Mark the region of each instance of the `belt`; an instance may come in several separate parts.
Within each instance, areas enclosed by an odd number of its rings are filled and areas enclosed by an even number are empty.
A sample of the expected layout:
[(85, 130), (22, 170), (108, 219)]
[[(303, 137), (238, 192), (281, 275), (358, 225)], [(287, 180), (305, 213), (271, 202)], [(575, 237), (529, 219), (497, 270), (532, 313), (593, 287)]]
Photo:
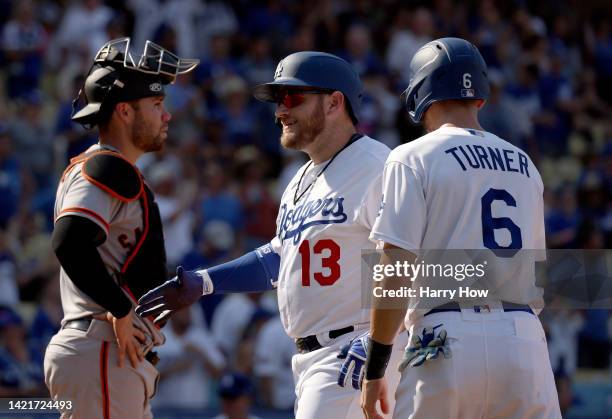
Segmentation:
[[(80, 319), (70, 320), (65, 323), (62, 327), (62, 329), (74, 329), (86, 332), (88, 330), (91, 323), (93, 319), (92, 317), (86, 317)], [(145, 355), (145, 359), (155, 366), (159, 362), (160, 358), (155, 351), (150, 351)]]
[[(320, 342), (316, 335), (311, 335), (309, 336), (295, 339), (295, 343), (299, 353), (307, 353), (316, 350), (320, 349), (324, 346)], [(330, 339), (334, 339), (345, 334), (355, 331), (355, 326), (349, 326), (347, 327), (330, 331), (326, 334)]]
[[(460, 312), (461, 308), (458, 302), (452, 301), (437, 307), (431, 310), (424, 314), (425, 317), (431, 314), (445, 312)], [(504, 312), (512, 312), (521, 311), (529, 313), (534, 315), (534, 313), (530, 306), (526, 305), (502, 301), (502, 307)], [(487, 310), (490, 311), (490, 308), (486, 305), (476, 305), (472, 307), (475, 312), (479, 312)]]

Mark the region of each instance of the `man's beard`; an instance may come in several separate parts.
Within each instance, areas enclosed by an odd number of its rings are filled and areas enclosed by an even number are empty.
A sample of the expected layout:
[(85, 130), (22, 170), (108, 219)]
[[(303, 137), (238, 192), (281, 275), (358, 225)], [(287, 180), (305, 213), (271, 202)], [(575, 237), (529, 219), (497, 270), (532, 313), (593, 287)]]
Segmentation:
[(294, 127), (298, 126), (296, 130), (292, 132), (287, 132), (283, 129), (280, 140), (282, 146), (289, 149), (304, 150), (309, 145), (314, 142), (315, 138), (325, 129), (325, 118), (322, 105), (321, 104), (321, 99), (310, 116), (295, 124)]
[(160, 151), (163, 148), (164, 140), (161, 130), (155, 135), (151, 132), (151, 128), (142, 119), (137, 117), (132, 128), (132, 141), (136, 147), (144, 152)]

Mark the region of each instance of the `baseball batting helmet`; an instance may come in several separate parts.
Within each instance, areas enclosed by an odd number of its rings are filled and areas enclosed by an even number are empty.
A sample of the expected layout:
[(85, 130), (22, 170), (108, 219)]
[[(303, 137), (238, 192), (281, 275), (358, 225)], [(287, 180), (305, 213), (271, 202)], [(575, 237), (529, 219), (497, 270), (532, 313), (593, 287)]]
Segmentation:
[(408, 88), (403, 93), (411, 119), (416, 123), (420, 122), (424, 113), (431, 104), (437, 101), (456, 99), (487, 99), (489, 95), (489, 84), (487, 76), (487, 66), (478, 49), (471, 43), (463, 39), (450, 37), (435, 40), (428, 43), (419, 49), (412, 59), (410, 64), (411, 76)]
[(173, 83), (178, 75), (186, 73), (194, 69), (198, 65), (199, 60), (180, 58), (160, 46), (147, 40), (142, 55), (136, 62), (130, 53), (130, 37), (109, 40), (97, 53), (84, 83), (73, 103), (72, 120), (81, 124), (88, 129), (98, 124), (110, 115), (115, 104), (125, 101), (129, 101), (152, 96), (164, 95), (164, 85)]
[(357, 123), (363, 92), (363, 87), (360, 79), (354, 68), (345, 60), (337, 56), (323, 52), (311, 51), (303, 51), (289, 55), (279, 62), (272, 82), (259, 85), (254, 88), (254, 95), (258, 100), (278, 103), (278, 93), (281, 87), (285, 86), (298, 87), (308, 87), (341, 92), (345, 97), (349, 114), (354, 123)]

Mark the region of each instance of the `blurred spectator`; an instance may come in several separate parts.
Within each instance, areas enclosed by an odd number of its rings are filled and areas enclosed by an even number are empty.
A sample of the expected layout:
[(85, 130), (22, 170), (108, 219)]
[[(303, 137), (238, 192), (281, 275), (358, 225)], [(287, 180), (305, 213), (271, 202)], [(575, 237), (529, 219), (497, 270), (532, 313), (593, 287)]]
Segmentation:
[(292, 19), (285, 9), (285, 5), (283, 1), (279, 0), (265, 0), (263, 1), (250, 3), (250, 9), (247, 14), (248, 18), (245, 30), (248, 35), (253, 36), (264, 34), (271, 39), (273, 44), (282, 42), (292, 31)]
[(582, 327), (584, 321), (581, 314), (577, 311), (565, 310), (551, 310), (545, 317), (545, 325), (547, 333), (548, 346), (551, 364), (553, 371), (563, 371), (570, 375), (574, 374), (577, 367), (578, 353), (578, 343), (577, 336)]
[(245, 56), (242, 60), (240, 65), (243, 73), (250, 86), (269, 82), (275, 71), (276, 65), (270, 54), (270, 43), (267, 37), (259, 36), (249, 42)]
[(486, 104), (481, 110), (478, 115), (479, 121), (484, 129), (508, 141), (517, 146), (521, 145), (520, 140), (520, 136), (518, 136), (514, 127), (515, 119), (508, 98), (504, 93), (504, 89), (505, 83), (503, 74), (499, 71), (493, 69), (489, 70), (490, 90), (490, 96)]
[(410, 78), (410, 61), (419, 48), (433, 39), (434, 31), (433, 20), (431, 12), (425, 8), (421, 7), (412, 12), (402, 8), (396, 17), (396, 25), (393, 29), (393, 33), (387, 53), (386, 60), (389, 69), (400, 75), (406, 87)]
[(43, 359), (46, 348), (52, 336), (58, 332), (63, 314), (61, 303), (58, 271), (57, 269), (55, 275), (46, 279), (41, 285), (40, 295), (37, 302), (37, 309), (29, 329), (29, 334), (33, 348), (39, 352), (41, 359)]
[(176, 36), (176, 45), (172, 49), (179, 57), (194, 57), (196, 50), (195, 45), (196, 39), (194, 29), (195, 22), (194, 17), (201, 6), (197, 0), (128, 0), (127, 4), (128, 8), (132, 11), (135, 17), (134, 32), (134, 44), (137, 49), (143, 48), (146, 40), (151, 40), (156, 32), (163, 25), (171, 27)]
[(0, 305), (5, 306), (16, 307), (19, 302), (19, 294), (17, 278), (17, 266), (15, 257), (10, 247), (8, 232), (0, 228)]
[(225, 366), (225, 359), (204, 327), (196, 326), (192, 316), (200, 314), (199, 309), (195, 306), (174, 313), (164, 331), (166, 342), (158, 351), (160, 362), (158, 368), (161, 377), (158, 390), (153, 402), (154, 406), (172, 407), (205, 408), (210, 404), (210, 379), (218, 377)]
[(239, 71), (239, 62), (231, 57), (231, 38), (226, 34), (222, 32), (211, 35), (208, 55), (203, 58), (198, 66), (195, 70), (194, 77), (195, 82), (201, 86), (210, 107), (214, 107), (219, 99), (213, 95), (212, 88), (221, 80), (228, 77), (237, 75)]
[(82, 54), (90, 59), (108, 39), (106, 31), (107, 25), (113, 17), (113, 11), (100, 0), (85, 0), (83, 1), (73, 1), (66, 9), (59, 27), (53, 40), (52, 48), (48, 57), (50, 64), (54, 67), (64, 66), (72, 61), (79, 61)]
[(181, 145), (192, 140), (199, 136), (199, 131), (203, 125), (207, 110), (202, 101), (201, 92), (192, 82), (193, 73), (187, 73), (177, 79), (177, 81), (166, 90), (165, 106), (172, 116), (171, 129), (171, 138), (175, 139), (174, 144)]
[(178, 265), (193, 247), (193, 240), (192, 233), (195, 220), (194, 214), (191, 208), (195, 198), (195, 188), (187, 186), (187, 188), (178, 188), (178, 175), (169, 162), (164, 161), (153, 164), (149, 171), (148, 179), (155, 194), (155, 198), (160, 212), (163, 226), (167, 260), (168, 265), (172, 268)]
[[(199, 239), (196, 247), (191, 250), (184, 258), (181, 264), (187, 270), (201, 269), (220, 264), (230, 259), (231, 252), (235, 242), (233, 229), (226, 222), (213, 220), (205, 224), (199, 235)], [(219, 294), (213, 294), (199, 300), (203, 312), (206, 324), (212, 324), (213, 315), (217, 306), (223, 299), (223, 295)]]
[(11, 309), (7, 307), (0, 307), (0, 397), (31, 397), (48, 395), (42, 373), (42, 359), (28, 344), (26, 337), (26, 331), (21, 318)]
[[(54, 155), (52, 130), (50, 125), (44, 117), (42, 106), (43, 99), (41, 91), (32, 91), (20, 99), (19, 111), (10, 125), (15, 152), (21, 163), (28, 167), (34, 176), (39, 196), (45, 193), (45, 189), (54, 189), (55, 179), (50, 176), (54, 169)], [(49, 192), (53, 195), (53, 191)]]
[(608, 325), (610, 314), (610, 310), (598, 309), (592, 309), (585, 312), (585, 322), (579, 336), (578, 345), (579, 350), (578, 355), (578, 366), (583, 368), (606, 369), (610, 368), (610, 355), (611, 351), (610, 334)]
[(271, 408), (285, 410), (293, 409), (295, 398), (294, 384), (291, 364), (293, 355), (297, 353), (294, 341), (286, 334), (279, 317), (276, 316), (266, 322), (258, 335), (255, 347), (254, 373), (258, 380), (259, 396), (264, 406)]
[[(40, 280), (46, 280), (57, 272), (59, 267), (56, 257), (52, 249), (51, 240), (51, 234), (47, 223), (49, 219), (47, 215), (40, 213), (24, 213), (19, 235), (20, 249), (16, 256), (19, 269), (18, 283), (21, 290), (21, 298), (29, 300), (33, 299), (41, 285)], [(34, 290), (30, 290), (26, 293), (26, 288), (37, 288)]]
[(24, 167), (24, 163), (14, 151), (14, 142), (11, 134), (6, 125), (0, 125), (0, 196), (3, 196), (0, 200), (0, 230), (7, 229), (14, 218), (18, 213), (26, 208), (27, 202), (34, 186), (30, 174)]
[[(212, 327), (212, 333), (217, 343), (221, 349), (228, 358), (235, 354), (248, 325), (257, 309), (261, 294), (227, 294), (216, 310), (213, 318)], [(230, 365), (234, 360), (230, 359)]]
[(201, 202), (201, 214), (204, 221), (204, 224), (213, 220), (219, 220), (228, 223), (236, 231), (241, 231), (244, 224), (243, 208), (236, 194), (228, 187), (230, 182), (224, 170), (218, 164), (211, 164), (205, 168), (205, 177), (206, 191)]
[(41, 24), (35, 20), (36, 11), (34, 2), (30, 0), (23, 0), (18, 2), (13, 2), (13, 17), (4, 27), (2, 33), (2, 48), (5, 54), (4, 58), (7, 62), (6, 89), (8, 97), (13, 99), (25, 95), (38, 88), (43, 71), (43, 56), (47, 41), (47, 35)]
[(564, 372), (560, 371), (555, 373), (555, 382), (559, 399), (561, 413), (564, 418), (568, 411), (571, 407), (573, 403), (574, 394), (572, 388), (572, 383), (571, 376)]
[(274, 235), (276, 228), (275, 218), (271, 215), (278, 211), (278, 202), (273, 197), (264, 181), (264, 175), (266, 171), (266, 161), (264, 157), (255, 147), (250, 146), (239, 149), (235, 156), (236, 170), (237, 179), (241, 182), (238, 191), (245, 216), (245, 250), (250, 250), (268, 243)]
[(218, 393), (221, 399), (221, 413), (213, 418), (216, 419), (260, 419), (256, 416), (250, 414), (250, 407), (252, 403), (253, 393), (253, 386), (248, 376), (238, 373), (227, 373), (222, 376), (219, 383)]
[(518, 64), (516, 81), (508, 84), (506, 88), (506, 93), (508, 98), (508, 102), (513, 119), (515, 135), (525, 141), (532, 139), (534, 119), (541, 110), (541, 104), (539, 96), (538, 87), (539, 70), (536, 64), (525, 62)]
[(364, 86), (364, 95), (360, 112), (358, 128), (360, 132), (378, 140), (392, 149), (399, 145), (401, 141), (395, 126), (395, 116), (401, 107), (401, 103), (397, 101), (397, 96), (391, 92), (388, 79), (386, 73), (373, 70), (363, 75), (362, 79)]
[(581, 217), (576, 199), (576, 192), (573, 186), (567, 185), (556, 194), (556, 199), (557, 205), (550, 212), (546, 218), (546, 234), (548, 246), (552, 248), (574, 248), (578, 229), (581, 221)]
[(231, 5), (224, 1), (212, 0), (202, 1), (200, 6), (197, 10), (195, 25), (196, 37), (197, 41), (195, 47), (195, 56), (207, 56), (209, 50), (210, 38), (216, 34), (222, 33), (229, 34), (235, 33), (239, 28), (238, 21)]
[(383, 65), (375, 54), (372, 49), (370, 31), (367, 26), (360, 24), (354, 24), (348, 28), (345, 38), (345, 49), (339, 55), (353, 65), (358, 74), (362, 76), (367, 73), (380, 73), (384, 71)]
[(250, 96), (248, 87), (245, 81), (241, 78), (237, 76), (229, 76), (217, 82), (214, 91), (220, 102), (211, 116), (215, 120), (221, 125), (225, 127), (223, 137), (223, 142), (224, 146), (230, 146), (236, 148), (248, 144), (256, 143), (255, 130), (257, 122), (257, 115), (255, 109), (250, 104)]

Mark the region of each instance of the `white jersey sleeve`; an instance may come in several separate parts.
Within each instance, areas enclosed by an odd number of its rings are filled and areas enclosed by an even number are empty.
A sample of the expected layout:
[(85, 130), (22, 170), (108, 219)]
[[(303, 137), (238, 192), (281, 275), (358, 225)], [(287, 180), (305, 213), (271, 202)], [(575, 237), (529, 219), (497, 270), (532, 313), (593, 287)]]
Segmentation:
[(370, 231), (375, 222), (382, 198), (382, 173), (375, 177), (365, 194), (365, 195), (358, 210), (357, 222), (362, 223), (360, 224)]
[(385, 167), (383, 174), (383, 194), (380, 206), (379, 213), (384, 212), (384, 217), (379, 217), (373, 227), (371, 237), (378, 240), (409, 250), (414, 251), (419, 249), (425, 227), (427, 222), (425, 197), (421, 178), (414, 169), (405, 164), (394, 160), (393, 153), (391, 153)]

